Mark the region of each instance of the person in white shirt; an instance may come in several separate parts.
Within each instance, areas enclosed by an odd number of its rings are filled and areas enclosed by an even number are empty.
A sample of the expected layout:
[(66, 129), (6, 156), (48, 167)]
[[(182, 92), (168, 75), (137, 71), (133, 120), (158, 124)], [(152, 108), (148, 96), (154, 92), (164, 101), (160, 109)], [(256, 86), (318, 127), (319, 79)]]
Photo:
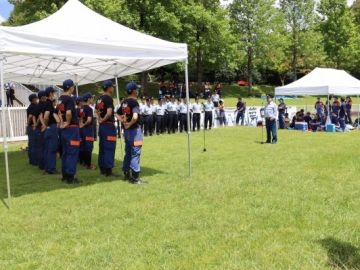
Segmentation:
[(199, 102), (199, 97), (196, 97), (195, 99), (195, 103), (190, 107), (192, 108), (191, 110), (193, 114), (193, 130), (194, 132), (197, 128), (197, 131), (200, 131), (200, 122), (201, 104)]
[[(266, 122), (267, 138), (266, 143), (269, 143), (276, 144), (278, 139), (277, 136), (277, 132), (276, 121), (278, 117), (278, 107), (273, 101), (273, 96), (269, 94), (267, 96), (267, 103), (264, 108), (264, 115)], [(271, 132), (272, 134), (272, 141), (271, 138)]]
[(219, 107), (218, 106), (218, 102), (219, 104), (220, 97), (215, 89), (213, 96), (212, 94), (211, 99), (215, 108)]
[(212, 123), (214, 104), (211, 100), (211, 97), (209, 96), (207, 101), (204, 105), (205, 114), (204, 119), (204, 128), (206, 131), (207, 127), (209, 127), (209, 131), (210, 129), (211, 131)]

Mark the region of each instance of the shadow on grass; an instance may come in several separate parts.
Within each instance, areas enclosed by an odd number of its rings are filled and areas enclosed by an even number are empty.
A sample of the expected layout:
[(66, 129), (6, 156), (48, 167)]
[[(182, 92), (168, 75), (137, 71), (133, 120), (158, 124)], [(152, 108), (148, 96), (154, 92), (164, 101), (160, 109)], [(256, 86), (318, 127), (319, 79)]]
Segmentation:
[[(9, 163), (9, 169), (11, 192), (11, 197), (18, 197), (29, 194), (46, 192), (61, 189), (71, 189), (90, 185), (123, 180), (122, 163), (122, 159), (116, 159), (113, 171), (114, 173), (120, 175), (117, 177), (106, 177), (100, 174), (100, 169), (89, 170), (79, 165), (77, 167), (76, 177), (84, 182), (83, 183), (71, 185), (67, 184), (61, 180), (62, 176), (61, 174), (55, 175), (50, 175), (46, 174), (36, 166), (28, 165), (27, 151), (15, 151), (8, 153)], [(0, 171), (0, 178), (4, 180), (0, 184), (0, 197), (4, 205), (8, 207), (6, 200), (8, 199), (5, 174), (5, 166)], [(141, 167), (141, 178), (145, 178), (152, 175), (161, 173), (163, 172), (152, 168)], [(97, 164), (98, 154), (92, 154), (92, 163)], [(61, 171), (61, 159), (57, 159), (57, 167), (58, 171)], [(3, 155), (1, 155), (0, 162), (2, 162)]]
[(337, 240), (331, 237), (329, 237), (322, 240), (318, 241), (327, 251), (328, 255), (328, 266), (338, 269), (360, 269), (360, 257), (358, 249), (352, 245), (348, 243)]

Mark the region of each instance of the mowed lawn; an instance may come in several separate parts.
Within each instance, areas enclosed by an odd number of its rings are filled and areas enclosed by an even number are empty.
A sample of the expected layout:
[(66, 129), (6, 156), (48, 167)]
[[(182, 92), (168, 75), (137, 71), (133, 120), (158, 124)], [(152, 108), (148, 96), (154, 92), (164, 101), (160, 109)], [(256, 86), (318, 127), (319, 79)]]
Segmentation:
[[(149, 185), (131, 185), (119, 179), (110, 179), (100, 176), (99, 171), (89, 171), (79, 166), (77, 176), (85, 183), (78, 185), (67, 185), (61, 182), (60, 176), (45, 176), (38, 169), (27, 164), (27, 152), (18, 149), (25, 143), (11, 143), (9, 151), (12, 200), (12, 210), (7, 209), (7, 199), (3, 147), (0, 154), (0, 186), (2, 203), (0, 207), (0, 269), (334, 269), (360, 269), (360, 226), (359, 131), (343, 133), (316, 133), (280, 130), (278, 145), (260, 144), (262, 129), (253, 127), (226, 127), (206, 132), (206, 153), (202, 152), (204, 145), (204, 131), (191, 133), (191, 159), (192, 175), (189, 179), (187, 143), (187, 134), (180, 134), (145, 137), (141, 161), (142, 168), (141, 179), (149, 181)], [(118, 141), (115, 172), (120, 173), (122, 159), (120, 143)], [(95, 149), (93, 159), (98, 157)], [(60, 171), (60, 159), (57, 166)]]

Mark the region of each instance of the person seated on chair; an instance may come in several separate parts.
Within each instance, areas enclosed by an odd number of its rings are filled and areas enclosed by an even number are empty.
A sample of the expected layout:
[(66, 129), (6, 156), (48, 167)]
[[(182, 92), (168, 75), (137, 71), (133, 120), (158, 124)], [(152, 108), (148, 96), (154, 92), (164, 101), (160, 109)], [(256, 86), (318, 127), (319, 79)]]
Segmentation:
[(319, 113), (316, 113), (314, 119), (310, 120), (309, 126), (313, 132), (315, 132), (320, 129), (321, 119)]
[(296, 119), (297, 119), (299, 112), (296, 112), (296, 113), (293, 117), (290, 124), (290, 128), (295, 128)]
[(305, 122), (304, 118), (304, 114), (300, 111), (297, 115), (295, 123), (296, 122)]
[(310, 111), (309, 113), (308, 111), (304, 117), (303, 116), (304, 121), (308, 124), (308, 127), (310, 127), (310, 121), (312, 120), (311, 115)]

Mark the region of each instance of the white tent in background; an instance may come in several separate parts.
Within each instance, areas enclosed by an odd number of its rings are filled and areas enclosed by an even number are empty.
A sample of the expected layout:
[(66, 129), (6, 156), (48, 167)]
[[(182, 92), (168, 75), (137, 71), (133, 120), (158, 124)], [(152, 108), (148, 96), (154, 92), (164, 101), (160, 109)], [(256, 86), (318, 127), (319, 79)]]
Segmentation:
[[(72, 78), (79, 85), (86, 84), (136, 73), (177, 62), (183, 62), (185, 66), (185, 72), (186, 86), (188, 86), (187, 65), (187, 45), (183, 44), (170, 42), (149, 36), (118, 24), (102, 16), (91, 10), (77, 0), (69, 0), (59, 11), (45, 19), (28, 25), (16, 27), (8, 27), (0, 26), (0, 73), (1, 85), (4, 85), (5, 80), (29, 84), (61, 84), (65, 79)], [(10, 189), (7, 159), (7, 147), (5, 119), (6, 114), (2, 113), (6, 170), (8, 186), (9, 205), (10, 207)], [(188, 134), (189, 164), (189, 174), (190, 172), (190, 134)], [(2, 91), (2, 99), (4, 100), (4, 91)], [(4, 112), (4, 101), (1, 110)]]
[(338, 95), (360, 95), (360, 81), (353, 77), (343, 70), (338, 70), (327, 68), (316, 68), (308, 74), (302, 78), (294, 82), (284, 86), (275, 88), (275, 95), (327, 95), (331, 94)]

